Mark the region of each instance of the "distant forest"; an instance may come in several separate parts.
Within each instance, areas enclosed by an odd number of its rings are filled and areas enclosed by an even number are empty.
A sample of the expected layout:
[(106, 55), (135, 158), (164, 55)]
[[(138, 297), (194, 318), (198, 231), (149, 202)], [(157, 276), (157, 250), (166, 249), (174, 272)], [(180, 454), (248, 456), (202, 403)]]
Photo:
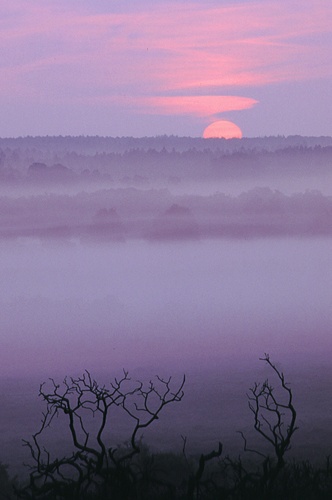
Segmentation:
[[(75, 238), (95, 240), (125, 240), (129, 238), (139, 238), (155, 240), (218, 237), (246, 237), (292, 235), (321, 235), (332, 234), (332, 198), (329, 193), (322, 194), (319, 189), (297, 189), (291, 194), (275, 188), (282, 181), (285, 186), (306, 179), (308, 188), (312, 185), (311, 179), (320, 179), (322, 184), (328, 185), (331, 179), (332, 167), (332, 137), (272, 137), (238, 140), (187, 138), (162, 136), (153, 138), (61, 137), (33, 137), (0, 139), (0, 238), (32, 237), (49, 238)], [(247, 190), (235, 195), (226, 189), (229, 182), (242, 182)], [(205, 184), (210, 186), (208, 194), (203, 188)]]
[(278, 165), (279, 170), (285, 162), (289, 168), (290, 161), (294, 170), (305, 169), (323, 169), (331, 165), (332, 153), (332, 137), (303, 137), (299, 136), (225, 140), (221, 139), (184, 138), (173, 136), (163, 136), (151, 138), (143, 138), (77, 137), (47, 137), (0, 138), (0, 180), (4, 182), (48, 180), (66, 182), (72, 182), (86, 179), (89, 175), (97, 176), (101, 175), (110, 179), (120, 180), (129, 175), (147, 176), (152, 179), (161, 178), (167, 180), (169, 175), (188, 176), (195, 178), (210, 176), (217, 177), (263, 173)]

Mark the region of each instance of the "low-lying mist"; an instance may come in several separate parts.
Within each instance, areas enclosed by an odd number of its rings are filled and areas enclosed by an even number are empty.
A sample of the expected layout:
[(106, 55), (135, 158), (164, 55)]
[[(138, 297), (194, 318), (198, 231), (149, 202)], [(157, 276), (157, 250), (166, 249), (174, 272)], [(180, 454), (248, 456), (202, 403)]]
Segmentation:
[(52, 371), (60, 373), (87, 368), (92, 370), (153, 365), (179, 368), (179, 363), (187, 367), (192, 362), (202, 364), (242, 353), (256, 357), (263, 351), (279, 353), (282, 358), (305, 353), (326, 353), (330, 345), (332, 274), (332, 241), (328, 239), (268, 239), (248, 240), (211, 240), (167, 243), (131, 242), (83, 244), (79, 242), (64, 244), (25, 240), (1, 245), (1, 282), (7, 284), (0, 291), (2, 337), (5, 349), (0, 353), (2, 376)]
[[(202, 442), (213, 446), (217, 439), (231, 444), (233, 434), (241, 427), (246, 411), (246, 391), (252, 382), (266, 376), (257, 359), (267, 351), (293, 384), (303, 437), (298, 440), (299, 449), (318, 449), (328, 453), (327, 439), (311, 429), (324, 429), (326, 437), (329, 433), (326, 417), (332, 406), (332, 393), (329, 387), (332, 319), (332, 195), (328, 181), (331, 177), (329, 144), (281, 152), (267, 139), (265, 152), (219, 151), (213, 148), (206, 152), (165, 149), (126, 152), (71, 151), (64, 137), (37, 150), (23, 149), (15, 156), (8, 143), (2, 160), (2, 183), (0, 201), (0, 343), (1, 394), (6, 398), (6, 410), (0, 421), (0, 431), (4, 442), (0, 459), (17, 465), (24, 452), (11, 453), (13, 441), (20, 447), (20, 438), (34, 431), (39, 423), (37, 398), (38, 383), (50, 377), (81, 374), (85, 369), (104, 380), (126, 368), (134, 377), (148, 378), (157, 374), (178, 377), (187, 373), (184, 402), (165, 421), (166, 429), (150, 435), (155, 447), (178, 446), (180, 434), (192, 436), (193, 446), (200, 450)], [(47, 164), (66, 163), (73, 174), (59, 167), (49, 172)], [(89, 171), (97, 161), (101, 172)], [(196, 158), (191, 171), (191, 158)]]

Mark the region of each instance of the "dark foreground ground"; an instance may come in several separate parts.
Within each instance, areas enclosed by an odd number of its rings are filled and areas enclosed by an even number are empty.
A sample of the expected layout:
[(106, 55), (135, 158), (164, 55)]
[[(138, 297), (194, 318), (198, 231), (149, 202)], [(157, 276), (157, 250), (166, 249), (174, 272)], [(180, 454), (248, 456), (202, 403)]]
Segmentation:
[[(11, 463), (11, 468), (0, 467), (1, 498), (70, 499), (203, 499), (279, 498), (300, 499), (332, 498), (332, 471), (329, 458), (331, 432), (328, 423), (331, 405), (328, 367), (321, 366), (319, 374), (308, 366), (301, 372), (296, 366), (283, 383), (281, 368), (276, 372), (264, 362), (257, 369), (257, 385), (247, 383), (254, 378), (243, 372), (232, 373), (232, 383), (226, 383), (227, 369), (218, 373), (223, 384), (214, 382), (215, 370), (187, 378), (183, 389), (181, 375), (168, 379), (152, 379), (152, 384), (137, 385), (138, 370), (130, 382), (112, 379), (113, 387), (80, 376), (69, 380), (68, 385), (53, 386), (52, 382), (44, 386), (41, 398), (34, 397), (30, 382), (3, 381), (2, 392), (7, 419), (2, 419), (2, 461)], [(103, 397), (110, 397), (111, 390), (110, 421), (99, 435)], [(68, 415), (72, 409), (76, 420), (74, 424), (76, 434), (71, 433)], [(17, 433), (29, 441), (28, 447), (18, 442)], [(76, 388), (83, 383), (84, 391), (77, 393)], [(23, 461), (33, 468), (22, 468)]]

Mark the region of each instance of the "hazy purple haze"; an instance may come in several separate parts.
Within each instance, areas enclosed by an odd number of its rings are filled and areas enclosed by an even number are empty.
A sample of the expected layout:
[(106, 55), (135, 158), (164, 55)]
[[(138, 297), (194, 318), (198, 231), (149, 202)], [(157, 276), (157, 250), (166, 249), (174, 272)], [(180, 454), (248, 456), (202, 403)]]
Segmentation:
[(185, 400), (147, 437), (155, 447), (180, 447), (180, 434), (189, 435), (194, 450), (222, 439), (230, 449), (242, 446), (235, 438), (235, 431), (251, 424), (246, 409), (245, 391), (255, 379), (267, 376), (257, 358), (268, 351), (286, 372), (296, 394), (301, 428), (296, 450), (328, 452), (327, 440), (311, 432), (314, 426), (328, 434), (326, 416), (332, 408), (332, 395), (329, 389), (332, 315), (332, 232), (331, 145), (329, 139), (295, 138), (212, 142), (209, 150), (198, 140), (186, 146), (188, 139), (166, 138), (157, 147), (154, 139), (138, 142), (135, 149), (124, 147), (121, 141), (105, 140), (102, 147), (92, 146), (97, 139), (47, 138), (1, 142), (0, 247), (0, 277), (1, 337), (0, 364), (2, 391), (7, 401), (0, 428), (4, 444), (1, 459), (16, 463), (25, 457), (22, 449), (8, 459), (13, 441), (19, 450), (21, 439), (37, 428), (39, 407), (35, 401), (39, 381), (51, 376), (61, 378), (66, 374), (78, 374), (87, 369), (102, 380), (125, 369), (142, 378), (160, 374), (188, 375)]
[[(126, 367), (134, 378), (148, 379), (157, 374), (178, 380), (186, 373), (185, 397), (181, 404), (168, 410), (143, 437), (153, 449), (181, 450), (181, 435), (188, 436), (188, 451), (207, 452), (222, 440), (225, 454), (240, 453), (243, 443), (235, 432), (242, 428), (250, 438), (251, 420), (245, 393), (254, 380), (264, 380), (268, 373), (258, 358), (268, 352), (292, 384), (300, 428), (294, 438), (294, 456), (321, 457), (330, 454), (332, 401), (331, 381), (332, 327), (332, 107), (332, 2), (323, 0), (163, 1), (77, 1), (2, 0), (0, 8), (0, 284), (0, 460), (19, 472), (29, 458), (20, 438), (29, 438), (39, 425), (42, 406), (37, 397), (39, 383), (51, 376), (58, 380), (88, 370), (99, 380), (106, 381)], [(61, 454), (67, 439), (63, 426), (54, 427), (53, 444)], [(120, 420), (112, 446), (127, 440), (128, 431)], [(211, 124), (221, 137), (245, 137), (241, 139), (204, 139)]]

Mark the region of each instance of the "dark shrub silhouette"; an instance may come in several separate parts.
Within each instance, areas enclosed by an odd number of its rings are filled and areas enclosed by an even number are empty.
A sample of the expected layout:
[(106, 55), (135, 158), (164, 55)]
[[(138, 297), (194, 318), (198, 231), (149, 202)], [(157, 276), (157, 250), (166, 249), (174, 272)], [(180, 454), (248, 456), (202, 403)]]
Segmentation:
[[(82, 377), (66, 379), (59, 385), (51, 378), (51, 386), (48, 390), (43, 383), (39, 394), (46, 403), (46, 408), (39, 431), (34, 434), (31, 442), (25, 440), (25, 445), (29, 448), (34, 463), (31, 468), (29, 484), (18, 493), (21, 498), (66, 498), (75, 499), (90, 498), (92, 494), (97, 498), (145, 498), (139, 495), (144, 479), (134, 458), (141, 450), (139, 434), (159, 418), (161, 412), (168, 404), (181, 401), (183, 394), (184, 378), (177, 388), (172, 389), (171, 377), (166, 380), (159, 377), (145, 385), (139, 381), (133, 381), (125, 370), (122, 377), (111, 382), (109, 387), (99, 385), (91, 376), (89, 372), (85, 372)], [(63, 416), (67, 419), (73, 448), (72, 453), (61, 458), (52, 459), (51, 454), (43, 448), (40, 443), (43, 432), (49, 427), (56, 416)], [(122, 447), (112, 447), (107, 441), (106, 434), (110, 427), (113, 413), (120, 410), (124, 417), (128, 417), (132, 425), (132, 431), (128, 443)]]
[(16, 478), (13, 479), (9, 477), (8, 470), (8, 466), (0, 462), (0, 500), (10, 500), (15, 498), (14, 495), (14, 488), (16, 484)]
[[(41, 427), (25, 445), (29, 448), (33, 462), (30, 468), (29, 483), (17, 491), (17, 498), (43, 500), (79, 499), (100, 500), (104, 499), (125, 500), (247, 500), (251, 499), (274, 500), (282, 499), (297, 500), (315, 500), (332, 498), (332, 468), (328, 457), (322, 466), (314, 466), (307, 462), (287, 462), (285, 458), (295, 432), (297, 415), (293, 402), (293, 393), (283, 374), (266, 354), (262, 359), (272, 371), (276, 385), (272, 386), (268, 378), (262, 383), (256, 382), (248, 392), (249, 407), (254, 419), (254, 429), (272, 451), (271, 455), (263, 449), (249, 448), (245, 435), (241, 432), (245, 452), (252, 452), (254, 460), (234, 459), (229, 456), (222, 457), (222, 443), (216, 449), (196, 457), (186, 455), (187, 438), (183, 437), (182, 454), (166, 453), (153, 453), (142, 443), (140, 433), (158, 419), (164, 407), (170, 403), (182, 401), (185, 377), (174, 390), (171, 378), (166, 380), (159, 377), (147, 384), (131, 380), (125, 370), (121, 379), (115, 379), (109, 386), (99, 385), (87, 371), (82, 377), (66, 379), (60, 385), (51, 379), (49, 390), (43, 383), (40, 388), (40, 395), (46, 403), (46, 410), (42, 418)], [(47, 429), (58, 416), (66, 418), (73, 451), (55, 459), (41, 444)], [(132, 426), (129, 441), (115, 448), (110, 444), (107, 433), (117, 412), (128, 418)]]

